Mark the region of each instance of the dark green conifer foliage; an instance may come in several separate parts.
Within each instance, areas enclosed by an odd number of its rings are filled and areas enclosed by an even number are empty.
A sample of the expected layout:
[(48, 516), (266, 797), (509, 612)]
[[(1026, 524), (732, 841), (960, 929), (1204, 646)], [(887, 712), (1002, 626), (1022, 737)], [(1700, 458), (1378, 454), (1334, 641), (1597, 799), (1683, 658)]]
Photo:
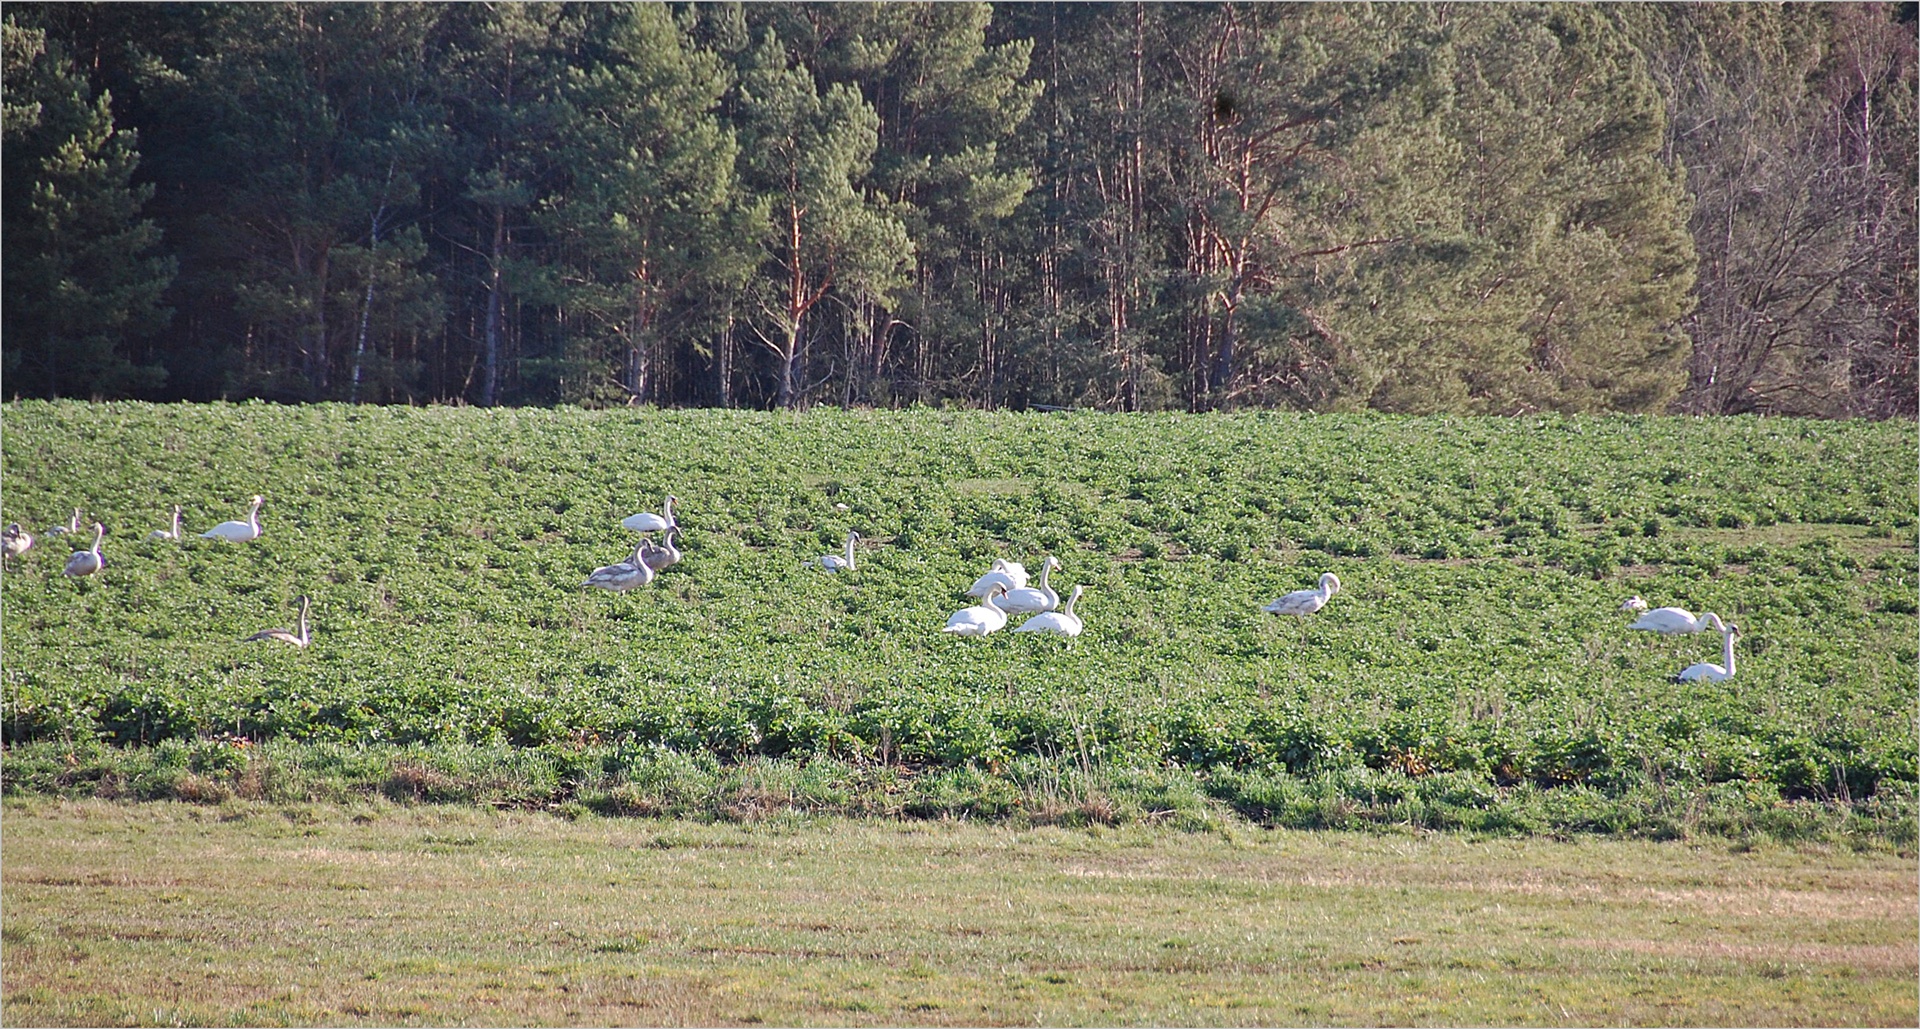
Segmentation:
[(4, 387), (13, 395), (115, 398), (156, 390), (165, 382), (164, 368), (135, 358), (131, 346), (163, 326), (170, 313), (160, 302), (175, 270), (172, 258), (156, 253), (161, 230), (140, 214), (154, 187), (132, 183), (138, 156), (136, 133), (115, 128), (109, 96), (95, 96), (58, 42), (9, 15), (4, 22), (4, 171), (4, 293)]

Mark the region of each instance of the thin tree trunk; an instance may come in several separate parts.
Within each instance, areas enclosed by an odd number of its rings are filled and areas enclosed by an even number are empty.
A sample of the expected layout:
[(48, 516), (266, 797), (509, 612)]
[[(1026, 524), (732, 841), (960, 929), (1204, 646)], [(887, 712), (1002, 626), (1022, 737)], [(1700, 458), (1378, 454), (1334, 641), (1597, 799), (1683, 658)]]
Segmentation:
[(494, 210), (494, 223), (490, 262), (487, 305), (484, 332), (484, 358), (481, 406), (494, 407), (497, 394), (499, 353), (503, 313), (502, 309), (503, 269), (505, 242), (505, 210), (496, 206)]

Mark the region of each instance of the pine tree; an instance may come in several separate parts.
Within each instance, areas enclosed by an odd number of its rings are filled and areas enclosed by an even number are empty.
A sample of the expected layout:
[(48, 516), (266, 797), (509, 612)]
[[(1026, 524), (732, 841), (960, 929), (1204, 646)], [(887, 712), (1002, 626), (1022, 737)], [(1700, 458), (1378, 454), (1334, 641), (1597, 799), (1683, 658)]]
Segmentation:
[(172, 259), (153, 253), (160, 242), (159, 229), (139, 213), (154, 188), (131, 184), (138, 157), (136, 133), (115, 128), (109, 95), (95, 95), (62, 50), (40, 29), (23, 25), (9, 12), (4, 21), (4, 188), (4, 323), (6, 384), (15, 395), (119, 397), (157, 389), (167, 377), (164, 368), (132, 359), (127, 345), (162, 328), (172, 313), (160, 301), (175, 272)]
[(779, 39), (769, 30), (748, 55), (738, 83), (737, 112), (744, 186), (768, 204), (769, 217), (761, 244), (768, 276), (756, 299), (761, 317), (753, 323), (754, 338), (775, 358), (776, 406), (790, 409), (803, 402), (810, 385), (804, 379), (813, 331), (810, 316), (831, 291), (846, 300), (884, 299), (900, 286), (913, 254), (913, 242), (888, 204), (861, 188), (877, 143), (877, 116), (852, 87), (837, 83), (820, 92), (810, 69), (791, 60)]

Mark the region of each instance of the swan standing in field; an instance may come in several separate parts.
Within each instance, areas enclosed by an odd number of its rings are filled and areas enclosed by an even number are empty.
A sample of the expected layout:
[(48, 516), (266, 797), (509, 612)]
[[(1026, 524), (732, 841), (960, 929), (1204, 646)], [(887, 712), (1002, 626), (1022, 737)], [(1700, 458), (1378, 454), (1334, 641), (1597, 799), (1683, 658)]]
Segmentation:
[(10, 558), (16, 557), (33, 547), (34, 537), (27, 532), (16, 522), (8, 525), (4, 532), (4, 551), (5, 557)]
[(996, 559), (988, 572), (984, 574), (967, 589), (967, 595), (977, 597), (987, 597), (997, 584), (1006, 591), (1026, 587), (1028, 577), (1023, 567), (1016, 563), (1001, 559)]
[(1008, 619), (1007, 612), (996, 603), (1006, 592), (1004, 585), (995, 584), (980, 604), (959, 610), (951, 615), (941, 632), (967, 636), (984, 636), (1005, 626)]
[(1304, 627), (1306, 617), (1322, 609), (1335, 593), (1342, 588), (1336, 573), (1328, 572), (1319, 576), (1317, 588), (1293, 591), (1265, 605), (1261, 610), (1278, 615), (1297, 615)]
[(821, 556), (816, 560), (820, 566), (831, 572), (852, 571), (856, 570), (855, 561), (855, 544), (861, 538), (856, 531), (850, 531), (846, 540), (844, 556), (831, 554)]
[(101, 545), (104, 534), (104, 525), (96, 522), (96, 539), (91, 549), (83, 551), (76, 551), (68, 559), (63, 569), (64, 575), (77, 578), (91, 575), (104, 568), (104, 561), (101, 552)]
[(677, 525), (673, 512), (673, 506), (677, 500), (676, 496), (668, 495), (663, 503), (663, 513), (642, 512), (630, 515), (620, 521), (622, 526), (630, 530), (645, 532), (658, 532)]
[(1073, 609), (1085, 590), (1084, 585), (1076, 585), (1066, 602), (1060, 609), (1039, 614), (1027, 619), (1013, 631), (1020, 633), (1047, 633), (1077, 638), (1083, 628), (1083, 622)]
[(1686, 610), (1675, 607), (1662, 607), (1647, 611), (1627, 628), (1651, 631), (1667, 635), (1688, 634), (1703, 631), (1710, 626), (1725, 633), (1726, 627), (1718, 615), (1712, 612), (1707, 612), (1696, 618)]
[(644, 550), (652, 544), (650, 540), (644, 538), (629, 561), (600, 567), (594, 570), (583, 584), (582, 588), (596, 588), (619, 592), (631, 590), (649, 584), (655, 576), (654, 570), (644, 562)]
[(173, 505), (170, 529), (158, 529), (148, 533), (147, 540), (178, 540), (182, 539), (181, 520), (181, 509), (180, 505)]
[(1059, 606), (1060, 598), (1048, 583), (1050, 571), (1061, 566), (1058, 559), (1049, 554), (1043, 562), (1038, 588), (1024, 587), (1008, 590), (1000, 606), (1010, 613), (1034, 614), (1052, 611)]
[(299, 610), (297, 622), (297, 631), (281, 628), (272, 628), (261, 631), (244, 638), (243, 642), (266, 640), (280, 641), (304, 648), (310, 644), (308, 617), (310, 602), (309, 596), (303, 595), (298, 598)]
[(1703, 662), (1692, 665), (1673, 676), (1672, 681), (1678, 683), (1699, 680), (1718, 682), (1730, 679), (1735, 674), (1734, 641), (1740, 633), (1738, 626), (1728, 625), (1721, 629), (1723, 637), (1723, 657), (1724, 665)]
[(236, 542), (246, 542), (257, 538), (263, 533), (258, 518), (259, 511), (264, 501), (262, 496), (254, 495), (251, 499), (251, 506), (247, 521), (230, 520), (222, 522), (200, 534), (201, 538), (219, 539)]
[(679, 562), (684, 557), (673, 541), (679, 532), (678, 526), (669, 526), (665, 532), (662, 546), (642, 545), (641, 560), (646, 566), (657, 572)]

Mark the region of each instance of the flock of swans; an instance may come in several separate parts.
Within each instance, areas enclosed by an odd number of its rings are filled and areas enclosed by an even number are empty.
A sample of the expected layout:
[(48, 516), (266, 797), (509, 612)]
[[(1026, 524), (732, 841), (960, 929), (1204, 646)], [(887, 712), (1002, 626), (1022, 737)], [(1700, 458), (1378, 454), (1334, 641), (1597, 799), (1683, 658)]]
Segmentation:
[[(244, 543), (259, 538), (263, 531), (258, 517), (265, 498), (254, 494), (247, 519), (224, 521), (199, 534), (200, 538)], [(93, 526), (95, 538), (90, 548), (73, 552), (63, 566), (63, 574), (71, 578), (82, 579), (100, 572), (106, 565), (102, 551), (105, 532), (104, 524), (96, 521)], [(307, 618), (309, 599), (301, 595), (297, 630), (282, 628), (267, 629), (247, 637), (242, 641), (275, 640), (305, 648), (310, 642)], [(20, 557), (35, 547), (36, 537), (15, 521), (0, 531), (0, 540), (4, 545), (4, 555), (9, 560)], [(181, 541), (185, 538), (182, 526), (182, 507), (173, 505), (169, 526), (147, 533), (146, 540)], [(82, 511), (76, 508), (67, 524), (48, 527), (39, 535), (47, 539), (81, 533)]]
[[(1077, 583), (1064, 603), (1049, 581), (1052, 572), (1063, 567), (1056, 556), (1047, 555), (1034, 586), (1023, 564), (999, 558), (964, 592), (979, 602), (951, 613), (941, 632), (961, 636), (985, 636), (1006, 627), (1013, 615), (1026, 616), (1013, 632), (1079, 637), (1085, 624), (1074, 609), (1088, 586)], [(676, 543), (681, 530), (672, 511), (678, 497), (667, 495), (661, 513), (641, 512), (620, 520), (622, 528), (661, 536), (660, 544), (644, 534), (628, 560), (593, 569), (580, 588), (624, 592), (646, 586), (685, 556)], [(1710, 611), (1697, 616), (1679, 607), (1650, 608), (1646, 600), (1634, 595), (1619, 608), (1639, 615), (1629, 628), (1667, 635), (1690, 635), (1713, 628), (1722, 635), (1722, 663), (1697, 662), (1673, 676), (1672, 682), (1725, 681), (1735, 674), (1734, 642), (1741, 630)], [(1316, 587), (1290, 592), (1261, 607), (1264, 613), (1296, 616), (1304, 627), (1307, 617), (1322, 610), (1342, 586), (1337, 574), (1320, 574)], [(226, 520), (199, 534), (200, 538), (236, 542), (258, 540), (263, 531), (258, 517), (265, 498), (254, 494), (246, 520)], [(96, 520), (92, 547), (71, 553), (62, 573), (76, 579), (93, 575), (106, 566), (101, 551), (105, 526)], [(273, 640), (305, 648), (311, 641), (308, 622), (310, 597), (299, 596), (297, 628), (270, 628), (246, 637), (242, 641)], [(829, 573), (856, 572), (856, 548), (861, 535), (855, 530), (847, 535), (844, 553), (820, 555), (813, 563)], [(36, 537), (14, 522), (0, 532), (8, 561), (33, 549)], [(148, 540), (182, 540), (181, 507), (174, 505), (169, 527), (148, 533)], [(45, 529), (42, 538), (81, 534), (82, 510), (75, 509), (68, 523)]]

